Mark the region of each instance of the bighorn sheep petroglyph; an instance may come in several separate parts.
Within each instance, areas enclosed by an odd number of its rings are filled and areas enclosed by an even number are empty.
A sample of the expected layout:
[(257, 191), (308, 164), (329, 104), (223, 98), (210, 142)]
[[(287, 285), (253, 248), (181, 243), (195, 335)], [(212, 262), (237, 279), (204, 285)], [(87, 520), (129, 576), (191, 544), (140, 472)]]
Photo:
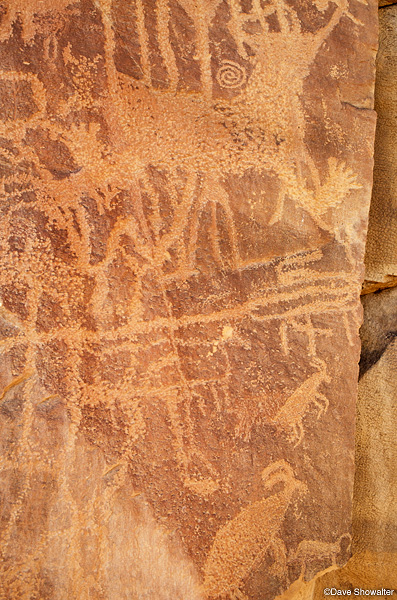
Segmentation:
[(241, 510), (235, 517), (220, 528), (217, 533), (204, 567), (204, 590), (208, 597), (215, 597), (219, 596), (233, 600), (241, 599), (245, 597), (240, 588), (251, 573), (262, 561), (269, 550), (273, 552), (275, 559), (272, 567), (276, 575), (283, 575), (285, 571), (286, 559), (286, 551), (284, 543), (280, 536), (280, 531), (285, 514), (295, 494), (303, 494), (306, 490), (305, 484), (296, 479), (291, 466), (284, 459), (273, 463), (263, 470), (262, 478), (265, 489), (270, 491), (278, 482), (283, 484), (282, 489), (268, 497), (254, 502)]

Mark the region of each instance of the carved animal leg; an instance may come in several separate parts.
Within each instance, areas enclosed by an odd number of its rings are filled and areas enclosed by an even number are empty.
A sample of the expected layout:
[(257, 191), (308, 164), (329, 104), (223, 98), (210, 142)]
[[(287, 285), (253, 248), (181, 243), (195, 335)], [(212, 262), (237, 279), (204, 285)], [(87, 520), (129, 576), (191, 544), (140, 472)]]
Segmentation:
[[(323, 394), (319, 392), (317, 392), (315, 398), (314, 396), (313, 402), (319, 409), (318, 416), (317, 414), (317, 419), (319, 419), (321, 415), (325, 413), (328, 409), (329, 405), (329, 401), (327, 397)], [(323, 404), (317, 401), (321, 399), (323, 402)]]
[(240, 590), (237, 588), (235, 588), (230, 592), (229, 597), (230, 595), (230, 600), (249, 600), (247, 596)]
[(230, 204), (228, 195), (217, 179), (211, 183), (213, 188), (217, 193), (217, 202), (223, 209), (225, 214), (227, 231), (231, 247), (231, 256), (233, 268), (237, 268), (239, 263), (239, 253), (237, 241), (237, 235), (234, 217)]
[(300, 558), (300, 577), (302, 578), (305, 576), (307, 567), (306, 565), (306, 561), (303, 556), (301, 557)]
[[(206, 205), (207, 201), (203, 194), (202, 190), (200, 190), (195, 203), (191, 205), (186, 213), (188, 218), (190, 212), (192, 213), (190, 219), (187, 249), (187, 254), (189, 262), (189, 268), (194, 269), (195, 267), (197, 244), (201, 214)], [(198, 180), (198, 176), (195, 177), (195, 185), (197, 185)]]
[(305, 156), (306, 162), (309, 168), (310, 173), (313, 183), (316, 194), (320, 189), (321, 187), (321, 182), (319, 174), (319, 172), (316, 165), (309, 152), (306, 149), (305, 154)]
[(220, 248), (219, 237), (217, 225), (217, 206), (215, 201), (210, 201), (211, 222), (210, 237), (213, 254), (215, 260), (222, 268), (223, 264)]
[(303, 425), (302, 427), (302, 422), (299, 420), (293, 424), (293, 432), (291, 437), (292, 441), (297, 440), (295, 444), (294, 443), (294, 447), (298, 446), (301, 442), (303, 438), (304, 434)]

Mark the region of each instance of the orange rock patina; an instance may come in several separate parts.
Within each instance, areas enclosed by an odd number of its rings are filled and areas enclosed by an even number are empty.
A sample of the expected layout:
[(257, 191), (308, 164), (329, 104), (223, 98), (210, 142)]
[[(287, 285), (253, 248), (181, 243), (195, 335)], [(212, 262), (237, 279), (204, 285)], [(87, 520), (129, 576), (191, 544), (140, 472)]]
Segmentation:
[(372, 105), (376, 7), (367, 1), (203, 0), (104, 0), (69, 2), (12, 0), (1, 3), (0, 137), (2, 188), (0, 333), (2, 340), (0, 427), (1, 431), (1, 596), (8, 599), (151, 600), (272, 599), (296, 580), (346, 560), (349, 552), (360, 307), (358, 302), (371, 181), (374, 120)]

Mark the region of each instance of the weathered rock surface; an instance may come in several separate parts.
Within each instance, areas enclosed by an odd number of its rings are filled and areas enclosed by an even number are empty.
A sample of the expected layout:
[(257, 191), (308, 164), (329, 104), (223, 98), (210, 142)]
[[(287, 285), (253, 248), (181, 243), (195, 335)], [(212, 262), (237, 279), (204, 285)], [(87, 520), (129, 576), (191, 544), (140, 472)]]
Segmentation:
[(386, 6), (389, 6), (395, 4), (394, 0), (379, 0), (379, 7), (382, 8)]
[(397, 6), (380, 9), (380, 35), (377, 65), (375, 103), (378, 113), (375, 158), (375, 182), (371, 206), (366, 257), (366, 279), (363, 292), (364, 321), (360, 331), (362, 345), (357, 420), (356, 449), (356, 470), (353, 500), (353, 555), (345, 567), (328, 573), (307, 585), (295, 585), (288, 592), (288, 597), (297, 600), (321, 600), (325, 588), (344, 590), (368, 590), (397, 589), (397, 462), (395, 436), (397, 425), (397, 395), (396, 380), (397, 358), (397, 289), (382, 289), (396, 285), (395, 209), (397, 194), (395, 141), (397, 112), (395, 84), (397, 57)]
[[(388, 299), (390, 312), (395, 318), (391, 327), (382, 322), (382, 312), (379, 308), (378, 298), (372, 296), (366, 299), (366, 319), (372, 322), (378, 318), (379, 334), (383, 333), (382, 337), (388, 341), (378, 361), (363, 375), (359, 385), (359, 394), (357, 428), (357, 450), (355, 490), (356, 501), (355, 516), (357, 533), (355, 543), (358, 553), (370, 550), (375, 553), (394, 553), (397, 560), (397, 451), (395, 441), (395, 435), (397, 420), (397, 382), (396, 378), (397, 358), (396, 321), (397, 290), (383, 292), (387, 297), (382, 304), (383, 311)], [(364, 334), (369, 337), (368, 326), (364, 321)]]
[(363, 291), (371, 292), (382, 287), (389, 287), (397, 284), (397, 147), (395, 142), (397, 133), (397, 91), (395, 83), (397, 76), (397, 5), (383, 7), (379, 12), (379, 50), (376, 63), (376, 84), (375, 107), (377, 114), (377, 124), (375, 142), (374, 184), (370, 210), (370, 216), (365, 258), (366, 268), (366, 284)]
[(0, 420), (2, 452), (1, 593), (5, 599), (148, 599), (273, 598), (298, 578), (345, 561), (349, 553), (354, 440), (354, 422), (361, 309), (358, 301), (372, 172), (373, 111), (372, 98), (376, 6), (360, 2), (228, 2), (219, 0), (58, 2), (14, 0), (3, 5), (1, 28), (1, 171), (2, 175), (1, 284), (2, 387)]
[[(397, 473), (396, 469), (397, 459), (395, 436), (397, 421), (397, 381), (396, 377), (397, 363), (396, 316), (397, 288), (377, 294), (371, 294), (364, 297), (364, 323), (362, 328), (364, 371), (359, 383), (356, 438), (356, 470), (353, 500), (353, 555), (345, 567), (325, 574), (310, 585), (298, 587), (295, 593), (293, 589), (290, 596), (296, 600), (319, 600), (324, 597), (324, 588), (350, 589), (353, 597), (355, 590), (380, 590), (384, 588), (397, 589)], [(367, 597), (364, 592), (355, 596)]]
[(362, 343), (362, 347), (360, 361), (360, 376), (367, 372), (374, 364), (378, 362), (387, 348), (394, 340), (397, 335), (397, 289), (386, 289), (382, 293), (363, 295), (362, 302), (364, 310), (364, 318), (360, 333)]

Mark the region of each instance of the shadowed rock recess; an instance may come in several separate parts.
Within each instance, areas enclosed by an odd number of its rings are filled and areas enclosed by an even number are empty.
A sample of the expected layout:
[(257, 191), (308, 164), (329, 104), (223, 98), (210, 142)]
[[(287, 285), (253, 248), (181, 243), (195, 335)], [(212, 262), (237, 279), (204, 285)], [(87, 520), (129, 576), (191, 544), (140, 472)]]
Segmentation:
[(371, 184), (375, 117), (372, 109), (377, 6), (370, 0), (82, 0), (3, 0), (0, 5), (0, 169), (1, 177), (0, 282), (1, 386), (0, 390), (1, 470), (0, 597), (9, 600), (272, 600), (300, 578), (308, 580), (318, 572), (345, 563), (350, 554), (355, 418), (361, 313), (359, 298)]

